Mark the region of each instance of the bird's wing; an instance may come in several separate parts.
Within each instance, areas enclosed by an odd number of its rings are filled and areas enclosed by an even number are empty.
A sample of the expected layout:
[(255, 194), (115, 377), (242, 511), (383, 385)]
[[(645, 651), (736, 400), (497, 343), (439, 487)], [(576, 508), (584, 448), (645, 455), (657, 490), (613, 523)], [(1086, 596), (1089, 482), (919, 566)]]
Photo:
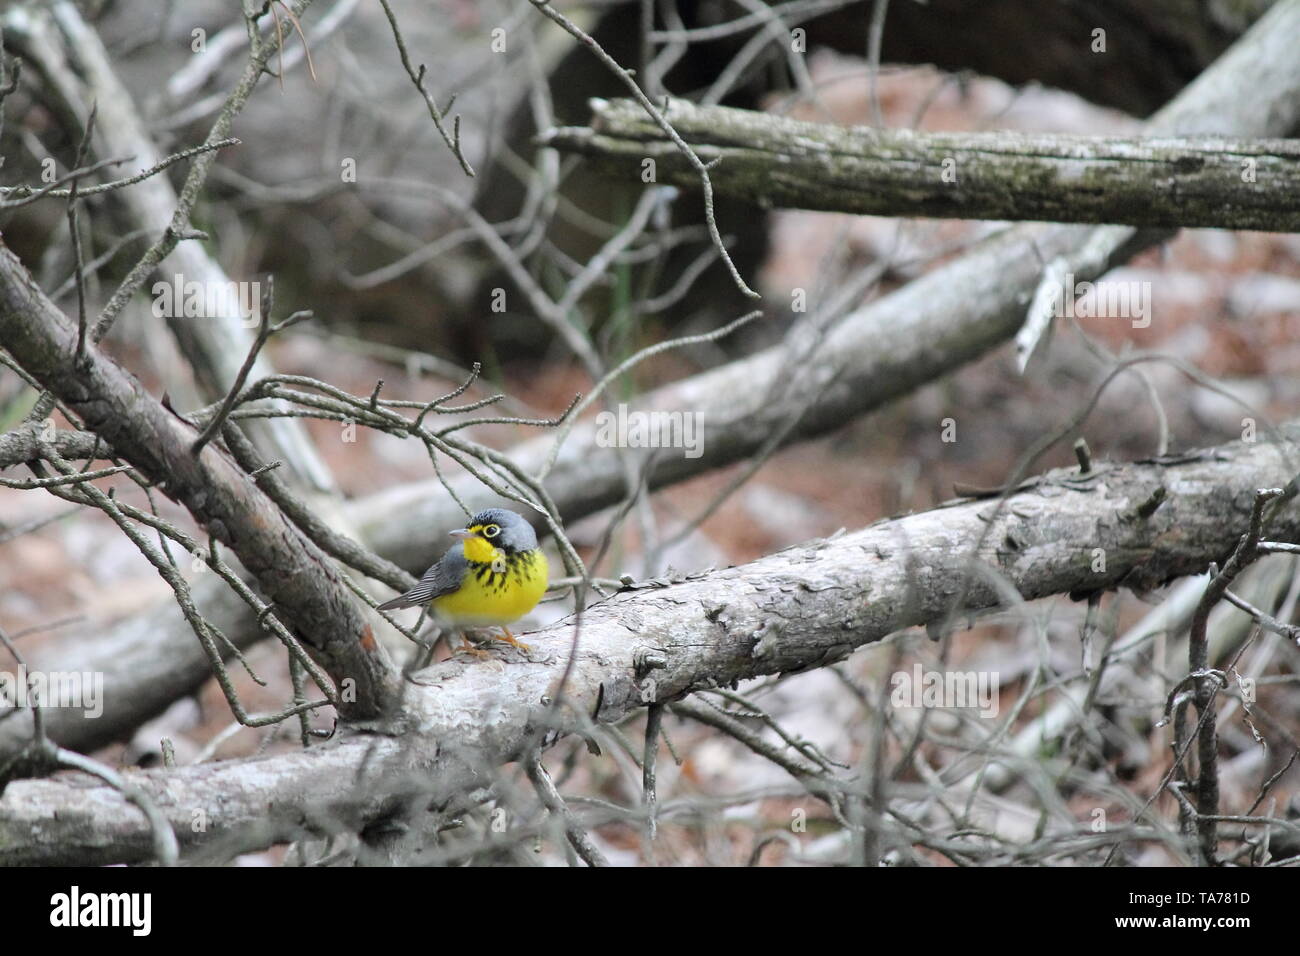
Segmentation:
[(430, 567), (412, 589), (378, 606), (378, 610), (390, 610), (424, 605), (436, 598), (456, 591), (460, 586), (468, 566), (462, 547), (458, 545), (449, 550), (440, 561)]

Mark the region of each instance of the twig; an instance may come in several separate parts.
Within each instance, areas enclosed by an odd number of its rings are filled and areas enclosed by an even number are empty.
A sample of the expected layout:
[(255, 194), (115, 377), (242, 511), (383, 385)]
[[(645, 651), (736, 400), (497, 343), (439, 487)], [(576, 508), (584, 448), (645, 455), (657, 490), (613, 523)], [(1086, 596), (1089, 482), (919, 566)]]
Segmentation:
[[(74, 193), (73, 189), (60, 189), (56, 187), (69, 182), (75, 183), (80, 179), (108, 166), (129, 162), (134, 156), (99, 161), (87, 167), (75, 169), (46, 186), (38, 188), (26, 185), (0, 186), (0, 196), (15, 196), (22, 197), (20, 201), (0, 200), (0, 209), (7, 209), (28, 204), (43, 198), (68, 198)], [(169, 155), (149, 168), (125, 178), (87, 187), (79, 187), (74, 191), (82, 198), (118, 190), (148, 179), (177, 163), (194, 156), (235, 145), (243, 145), (237, 138), (225, 138), (185, 149)]]
[(239, 371), (217, 413), (208, 423), (191, 446), (191, 453), (197, 455), (221, 428), (240, 397), (244, 385), (262, 348), (271, 336), (313, 316), (311, 310), (302, 310), (294, 313), (279, 323), (271, 320), (274, 286), (273, 276), (268, 275), (261, 300), (258, 332)]
[(656, 788), (656, 764), (663, 709), (663, 704), (653, 702), (648, 709), (645, 733), (644, 753), (642, 762), (643, 776), (643, 797), (646, 816), (646, 831), (648, 839), (653, 842), (656, 838), (657, 826), (658, 798)]
[(427, 68), (422, 64), (417, 70), (412, 66), (404, 39), (388, 0), (381, 0), (381, 4), (388, 20), (397, 45), (402, 66), (425, 101), (430, 116), (438, 132), (468, 177), (475, 177), (475, 172), (464, 154), (460, 134), (460, 115), (453, 117), (453, 130), (449, 133), (444, 124), (445, 113), (450, 111), (455, 101), (455, 95), (450, 98), (446, 110), (440, 110), (433, 96), (425, 89), (424, 82)]
[(41, 488), (48, 488), (65, 485), (76, 484), (130, 471), (133, 467), (129, 465), (122, 465), (70, 475), (53, 476), (48, 478), (24, 479), (16, 479), (0, 478), (0, 486), (21, 490), (29, 490)]
[(1261, 556), (1258, 546), (1262, 538), (1265, 508), (1270, 501), (1285, 494), (1282, 488), (1262, 488), (1257, 491), (1247, 531), (1219, 573), (1213, 576), (1193, 615), (1190, 627), (1188, 654), (1190, 675), (1196, 679), (1195, 702), (1200, 721), (1197, 750), (1199, 773), (1196, 783), (1196, 826), (1201, 857), (1206, 865), (1215, 865), (1217, 861), (1217, 829), (1214, 817), (1218, 813), (1219, 787), (1217, 756), (1218, 741), (1212, 705), (1218, 689), (1209, 667), (1207, 626), (1210, 612), (1223, 597), (1229, 586), (1239, 573)]
[[(74, 179), (70, 188), (66, 214), (73, 253), (78, 305), (78, 333), (77, 344), (73, 362), (78, 367), (82, 366), (85, 353), (87, 330), (87, 320), (85, 296), (85, 283), (82, 277), (83, 257), (77, 206), (79, 181)], [(96, 102), (92, 102), (82, 139), (79, 144), (73, 167), (80, 167), (85, 161), (93, 134), (98, 107)]]
[(73, 194), (71, 190), (59, 191), (55, 187), (71, 182), (75, 182), (109, 166), (129, 161), (132, 157), (101, 160), (84, 167), (75, 168), (44, 187), (34, 190), (28, 186), (0, 187), (0, 196), (7, 191), (26, 191), (27, 193), (23, 198), (15, 200), (0, 200), (0, 210), (9, 210), (22, 207), (53, 195), (65, 198)]
[(558, 791), (536, 753), (527, 760), (527, 772), (544, 806), (552, 813), (561, 818), (567, 840), (578, 854), (590, 867), (607, 867), (609, 863)]
[(1300, 641), (1300, 626), (1288, 624), (1281, 621), (1225, 588), (1222, 596), (1230, 603), (1247, 613), (1264, 629), (1293, 641)]
[(888, 7), (888, 0), (874, 0), (868, 32), (869, 101), (872, 109), (873, 123), (879, 129), (885, 125), (878, 92), (878, 77), (884, 28)]

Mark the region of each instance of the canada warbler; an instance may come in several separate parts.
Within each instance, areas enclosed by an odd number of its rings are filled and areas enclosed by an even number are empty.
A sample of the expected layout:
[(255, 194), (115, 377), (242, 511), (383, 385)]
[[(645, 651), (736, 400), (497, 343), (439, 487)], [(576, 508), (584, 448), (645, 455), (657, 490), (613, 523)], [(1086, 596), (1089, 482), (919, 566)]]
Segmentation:
[(463, 542), (450, 548), (437, 563), (430, 567), (412, 589), (378, 606), (380, 611), (426, 605), (441, 622), (455, 629), (498, 626), (504, 631), (504, 641), (527, 652), (531, 648), (515, 639), (506, 626), (531, 611), (547, 588), (548, 564), (532, 526), (519, 514), (505, 509), (489, 509), (474, 516), (468, 527), (449, 532)]

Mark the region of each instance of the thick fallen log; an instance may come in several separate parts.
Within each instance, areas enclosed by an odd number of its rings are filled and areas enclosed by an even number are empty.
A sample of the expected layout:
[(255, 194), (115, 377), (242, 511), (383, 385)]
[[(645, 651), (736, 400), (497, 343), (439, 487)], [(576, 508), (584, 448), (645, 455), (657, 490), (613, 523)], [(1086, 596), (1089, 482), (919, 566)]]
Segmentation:
[[(761, 112), (671, 100), (663, 114), (703, 161), (718, 163), (709, 173), (716, 193), (767, 208), (779, 207), (885, 216), (1132, 225), (1147, 228), (1217, 228), (1288, 232), (1300, 230), (1300, 141), (1192, 137), (1110, 138), (1008, 131), (955, 133), (839, 126), (801, 121)], [(585, 157), (603, 174), (629, 182), (642, 177), (646, 160), (654, 161), (656, 181), (698, 189), (699, 177), (678, 148), (634, 100), (593, 100), (591, 126), (553, 128), (538, 136), (538, 143)]]
[[(570, 707), (551, 709), (573, 638), (573, 624), (564, 622), (531, 637), (535, 661), (510, 656), (497, 665), (450, 660), (413, 675), (405, 696), (407, 722), (400, 736), (379, 736), (344, 730), (338, 741), (304, 752), (166, 770), (124, 772), (127, 781), (146, 791), (172, 823), (183, 850), (236, 852), (317, 833), (355, 832), (406, 809), (448, 799), (481, 785), (499, 765), (518, 758), (548, 730), (563, 734), (581, 728), (580, 712), (599, 722), (616, 722), (640, 707), (742, 679), (823, 667), (902, 628), (942, 624), (962, 595), (962, 617), (1002, 607), (1010, 588), (1024, 600), (1122, 587), (1148, 590), (1223, 560), (1247, 526), (1257, 487), (1291, 485), (1300, 459), (1300, 424), (1282, 428), (1278, 441), (1241, 442), (1158, 460), (1050, 472), (999, 499), (964, 500), (774, 554), (749, 564), (669, 583), (625, 590), (587, 611), (582, 620), (578, 654), (563, 694)], [(100, 864), (146, 860), (152, 852), (151, 834), (140, 813), (115, 791), (66, 776), (11, 782), (0, 797), (0, 864)], [(1300, 538), (1300, 511), (1289, 501), (1270, 519), (1268, 537), (1291, 542)]]

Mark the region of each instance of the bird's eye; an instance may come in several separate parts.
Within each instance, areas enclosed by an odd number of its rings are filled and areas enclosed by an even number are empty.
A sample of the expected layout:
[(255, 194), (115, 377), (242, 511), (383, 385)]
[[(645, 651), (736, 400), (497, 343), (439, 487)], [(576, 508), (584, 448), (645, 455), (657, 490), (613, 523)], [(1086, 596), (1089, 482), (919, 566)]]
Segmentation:
[(499, 526), (495, 524), (490, 524), (484, 530), (485, 536), (490, 538), (495, 537), (499, 534), (500, 530)]

